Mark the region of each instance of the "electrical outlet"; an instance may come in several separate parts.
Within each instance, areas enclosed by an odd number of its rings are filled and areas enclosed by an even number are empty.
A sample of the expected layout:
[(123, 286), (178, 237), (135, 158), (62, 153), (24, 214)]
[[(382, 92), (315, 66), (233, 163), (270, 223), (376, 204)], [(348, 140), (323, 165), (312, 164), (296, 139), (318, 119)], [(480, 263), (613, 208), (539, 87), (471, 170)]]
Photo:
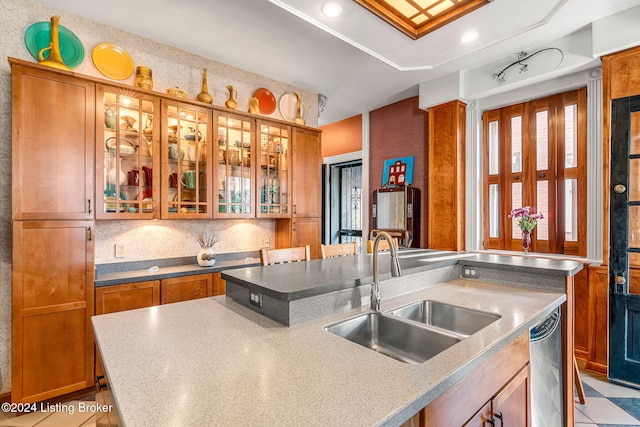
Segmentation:
[(461, 266), (461, 276), (464, 278), (479, 278), (479, 268), (474, 266), (470, 266), (465, 265)]
[(261, 247), (266, 248), (270, 247), (270, 241), (269, 237), (263, 237), (261, 241)]
[(124, 258), (126, 255), (126, 248), (124, 244), (115, 244), (115, 258)]
[(255, 292), (250, 292), (250, 304), (261, 308), (263, 304), (263, 301), (262, 294)]

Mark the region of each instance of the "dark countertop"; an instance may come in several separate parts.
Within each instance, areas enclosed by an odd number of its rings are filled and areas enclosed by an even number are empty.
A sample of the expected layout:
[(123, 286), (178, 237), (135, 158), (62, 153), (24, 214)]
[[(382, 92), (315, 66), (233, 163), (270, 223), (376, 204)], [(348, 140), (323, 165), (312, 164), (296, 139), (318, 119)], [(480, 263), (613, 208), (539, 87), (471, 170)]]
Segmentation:
[[(256, 289), (275, 299), (291, 301), (372, 283), (372, 254), (362, 254), (354, 256), (315, 260), (304, 262), (245, 268), (222, 272), (222, 278), (240, 285)], [(458, 264), (499, 269), (515, 273), (523, 273), (561, 277), (572, 276), (583, 268), (582, 262), (548, 259), (529, 256), (511, 256), (441, 251), (422, 249), (406, 249), (399, 252), (400, 264), (403, 274), (412, 274)], [(379, 262), (379, 277), (381, 281), (391, 278), (389, 256), (389, 252), (381, 252)]]
[[(260, 265), (260, 260), (256, 252), (246, 252), (231, 254), (219, 254), (215, 264), (210, 267), (202, 267), (198, 265), (194, 257), (176, 258), (170, 259), (108, 264), (97, 265), (94, 286), (99, 287), (143, 281), (164, 279), (202, 274), (208, 274), (228, 270)], [(148, 269), (155, 266), (159, 267), (157, 271), (151, 273)]]

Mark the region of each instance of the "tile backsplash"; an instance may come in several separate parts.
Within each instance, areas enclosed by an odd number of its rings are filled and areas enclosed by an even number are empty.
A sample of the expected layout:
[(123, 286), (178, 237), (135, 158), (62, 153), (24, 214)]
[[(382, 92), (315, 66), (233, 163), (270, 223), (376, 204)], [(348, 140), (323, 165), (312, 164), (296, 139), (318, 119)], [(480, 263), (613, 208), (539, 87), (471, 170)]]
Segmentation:
[[(217, 220), (150, 220), (128, 221), (96, 221), (95, 263), (100, 264), (191, 256), (195, 256), (200, 248), (195, 239), (196, 233), (215, 232), (221, 236), (221, 241), (215, 245), (215, 251), (219, 253), (254, 251), (268, 245), (264, 243), (274, 244), (275, 230), (275, 221), (270, 219), (255, 220), (219, 219)], [(124, 246), (124, 257), (115, 257), (115, 246)]]

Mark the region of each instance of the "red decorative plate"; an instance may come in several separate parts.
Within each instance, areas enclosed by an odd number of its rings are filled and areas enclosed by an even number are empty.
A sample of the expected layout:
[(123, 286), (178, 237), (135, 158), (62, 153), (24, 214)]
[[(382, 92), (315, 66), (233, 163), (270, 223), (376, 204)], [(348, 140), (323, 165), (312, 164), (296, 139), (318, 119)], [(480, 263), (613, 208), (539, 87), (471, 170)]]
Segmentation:
[(275, 111), (276, 107), (276, 99), (274, 95), (270, 90), (263, 88), (259, 88), (254, 92), (253, 97), (259, 99), (259, 109), (261, 114), (271, 114)]

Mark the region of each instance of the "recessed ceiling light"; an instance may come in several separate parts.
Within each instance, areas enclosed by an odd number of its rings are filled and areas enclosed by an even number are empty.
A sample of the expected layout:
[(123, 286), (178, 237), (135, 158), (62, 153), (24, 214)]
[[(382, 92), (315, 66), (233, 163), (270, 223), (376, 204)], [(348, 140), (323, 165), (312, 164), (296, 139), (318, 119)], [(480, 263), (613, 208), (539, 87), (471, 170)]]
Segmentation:
[(478, 38), (478, 33), (474, 31), (472, 31), (465, 33), (461, 38), (461, 42), (466, 43), (473, 41)]
[(338, 4), (329, 2), (331, 3), (326, 3), (322, 5), (321, 10), (324, 15), (328, 17), (334, 18), (340, 16), (342, 13), (342, 9)]

